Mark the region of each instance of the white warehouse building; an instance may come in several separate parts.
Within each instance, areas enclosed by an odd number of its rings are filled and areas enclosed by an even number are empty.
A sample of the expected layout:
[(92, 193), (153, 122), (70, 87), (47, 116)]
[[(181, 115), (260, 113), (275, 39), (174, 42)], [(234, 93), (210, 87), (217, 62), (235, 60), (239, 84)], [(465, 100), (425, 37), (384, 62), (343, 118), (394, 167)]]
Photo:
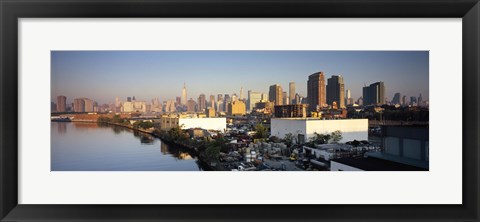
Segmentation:
[(178, 120), (178, 124), (184, 129), (196, 128), (200, 128), (208, 130), (216, 130), (224, 132), (226, 128), (227, 121), (225, 117), (216, 117), (214, 118), (179, 118)]
[(296, 138), (304, 138), (306, 143), (312, 136), (313, 138), (315, 132), (319, 134), (329, 134), (338, 130), (342, 132), (342, 139), (340, 143), (356, 140), (360, 141), (363, 140), (368, 140), (368, 119), (346, 119), (324, 120), (316, 118), (271, 118), (271, 136), (275, 136), (279, 138), (284, 138), (286, 134), (291, 133)]

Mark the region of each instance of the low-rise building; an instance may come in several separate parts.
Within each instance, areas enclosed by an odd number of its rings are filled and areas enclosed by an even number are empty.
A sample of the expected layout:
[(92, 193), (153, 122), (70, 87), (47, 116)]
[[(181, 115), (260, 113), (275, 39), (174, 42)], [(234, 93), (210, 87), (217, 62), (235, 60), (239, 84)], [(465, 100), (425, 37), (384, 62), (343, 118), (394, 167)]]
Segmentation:
[(161, 129), (166, 130), (170, 129), (171, 128), (179, 126), (179, 116), (177, 115), (162, 115), (161, 117), (161, 121), (160, 125)]
[(271, 102), (265, 100), (259, 101), (261, 102), (256, 103), (254, 109), (252, 110), (254, 114), (255, 113), (264, 114), (268, 115), (273, 114), (274, 108), (274, 104), (275, 103)]
[(277, 118), (306, 118), (307, 116), (307, 104), (294, 104), (290, 105), (279, 105), (274, 107), (274, 116)]
[(241, 115), (245, 115), (246, 113), (246, 104), (243, 102), (239, 100), (235, 100), (237, 101), (232, 101), (232, 102), (228, 104), (228, 115), (232, 116)]
[(208, 107), (206, 110), (206, 117), (215, 117), (215, 108), (211, 107)]
[(335, 160), (331, 162), (331, 171), (337, 171), (355, 170), (376, 171), (422, 171), (429, 170), (429, 131), (427, 126), (382, 126), (382, 130), (381, 152), (368, 152), (365, 154), (366, 158), (343, 158)]
[(344, 119), (347, 118), (348, 111), (345, 109), (322, 109), (320, 115), (322, 118), (331, 119), (336, 119), (340, 118)]
[(205, 136), (206, 134), (204, 129), (196, 128), (192, 128), (188, 130), (188, 132), (190, 136), (191, 137), (200, 138)]
[(173, 127), (177, 127), (179, 126), (183, 129), (198, 128), (208, 130), (225, 131), (226, 127), (227, 121), (225, 117), (205, 118), (201, 118), (197, 115), (191, 114), (193, 115), (183, 115), (171, 114), (169, 115), (163, 115), (161, 118), (161, 126), (160, 124), (161, 129), (167, 130)]
[(429, 128), (425, 126), (382, 126), (382, 139), (381, 143), (384, 153), (396, 156), (408, 158), (428, 162), (429, 158)]

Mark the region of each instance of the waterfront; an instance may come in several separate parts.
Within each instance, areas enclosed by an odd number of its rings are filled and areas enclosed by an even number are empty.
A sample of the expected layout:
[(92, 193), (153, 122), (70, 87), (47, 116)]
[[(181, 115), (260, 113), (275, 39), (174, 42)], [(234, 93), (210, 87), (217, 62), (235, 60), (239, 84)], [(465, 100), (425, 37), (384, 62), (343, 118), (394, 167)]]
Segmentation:
[[(51, 122), (75, 122), (70, 124), (54, 125), (52, 140), (52, 170), (76, 170), (185, 171), (200, 170), (223, 171), (285, 171), (298, 170), (313, 171), (390, 170), (394, 171), (413, 170), (428, 170), (429, 146), (428, 51), (341, 52), (327, 51), (199, 51), (118, 51), (114, 52), (94, 51), (52, 51), (51, 96)], [(415, 67), (406, 72), (406, 67)]]
[(149, 134), (142, 133), (121, 127), (94, 123), (68, 122), (51, 122), (51, 170), (54, 171), (193, 171), (202, 170), (197, 161), (195, 155), (187, 150), (171, 145), (165, 143)]

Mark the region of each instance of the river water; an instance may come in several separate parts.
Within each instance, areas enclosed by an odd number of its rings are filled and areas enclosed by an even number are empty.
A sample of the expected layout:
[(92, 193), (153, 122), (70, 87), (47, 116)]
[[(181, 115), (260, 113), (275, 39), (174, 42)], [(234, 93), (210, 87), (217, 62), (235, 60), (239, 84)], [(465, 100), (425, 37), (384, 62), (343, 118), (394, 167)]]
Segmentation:
[(51, 122), (51, 170), (54, 171), (197, 171), (202, 170), (194, 154), (185, 149), (172, 145), (166, 144), (159, 139), (147, 134), (138, 132), (121, 127), (92, 123), (68, 122)]

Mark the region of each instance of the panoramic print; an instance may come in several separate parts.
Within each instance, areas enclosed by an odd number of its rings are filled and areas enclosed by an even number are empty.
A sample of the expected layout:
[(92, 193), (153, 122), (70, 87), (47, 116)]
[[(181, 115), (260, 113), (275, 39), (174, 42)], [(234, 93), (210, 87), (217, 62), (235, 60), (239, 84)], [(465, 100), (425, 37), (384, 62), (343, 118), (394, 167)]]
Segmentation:
[(51, 51), (51, 171), (429, 171), (429, 51), (239, 51)]

